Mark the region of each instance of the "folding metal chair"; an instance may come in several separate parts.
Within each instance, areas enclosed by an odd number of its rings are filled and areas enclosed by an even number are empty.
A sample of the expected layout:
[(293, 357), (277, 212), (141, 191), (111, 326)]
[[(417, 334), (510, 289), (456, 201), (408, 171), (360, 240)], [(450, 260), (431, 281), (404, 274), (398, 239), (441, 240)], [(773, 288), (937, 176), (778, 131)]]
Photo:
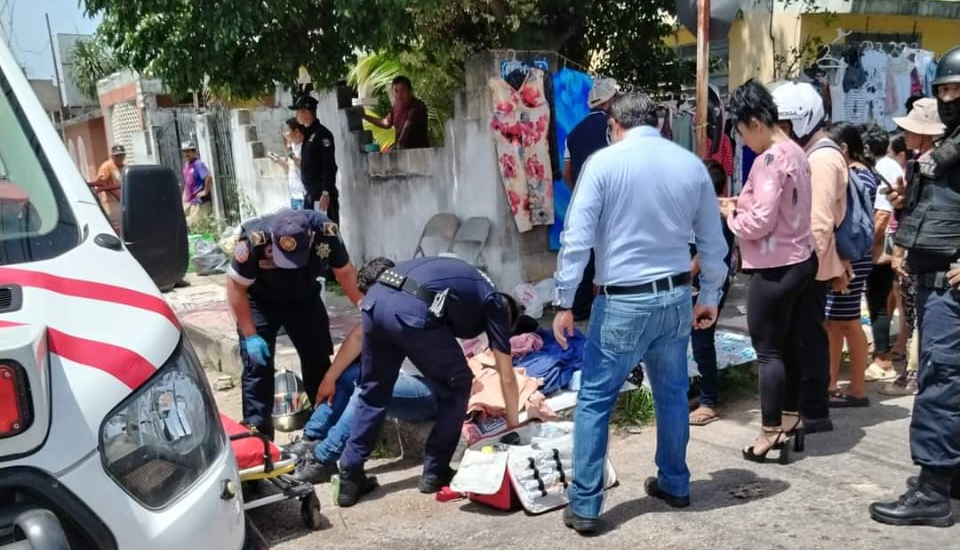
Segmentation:
[(413, 257), (436, 256), (449, 251), (455, 237), (461, 225), (461, 221), (456, 215), (448, 213), (439, 213), (432, 217), (425, 226)]
[(492, 228), (492, 222), (487, 217), (472, 217), (463, 222), (456, 234), (450, 247), (449, 252), (477, 267), (482, 267), (482, 254)]

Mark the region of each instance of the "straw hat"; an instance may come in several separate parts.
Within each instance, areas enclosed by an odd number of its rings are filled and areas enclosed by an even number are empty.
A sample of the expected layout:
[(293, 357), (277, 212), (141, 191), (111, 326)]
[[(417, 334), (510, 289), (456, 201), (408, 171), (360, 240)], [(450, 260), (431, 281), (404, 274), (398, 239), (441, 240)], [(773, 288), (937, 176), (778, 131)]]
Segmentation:
[(924, 98), (916, 101), (908, 115), (904, 117), (894, 117), (893, 120), (901, 129), (918, 135), (935, 136), (943, 135), (946, 129), (939, 116), (937, 101), (931, 98)]
[(618, 92), (618, 84), (616, 80), (608, 78), (602, 78), (595, 81), (588, 97), (588, 104), (590, 108), (595, 108), (604, 103), (614, 98)]

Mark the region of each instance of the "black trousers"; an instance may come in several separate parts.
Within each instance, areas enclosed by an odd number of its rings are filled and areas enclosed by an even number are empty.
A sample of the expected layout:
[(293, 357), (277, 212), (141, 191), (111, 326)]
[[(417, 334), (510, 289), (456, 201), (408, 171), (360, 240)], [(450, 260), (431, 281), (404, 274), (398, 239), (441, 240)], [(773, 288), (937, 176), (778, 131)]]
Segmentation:
[(284, 327), (299, 356), (304, 389), (312, 405), (320, 384), (330, 365), (330, 356), (333, 351), (327, 311), (320, 297), (316, 295), (302, 302), (288, 305), (281, 305), (250, 301), (257, 332), (268, 344), (271, 355), (266, 365), (255, 365), (246, 352), (241, 337), (240, 352), (243, 365), (242, 382), (243, 419), (264, 434), (273, 437), (272, 413), (274, 404), (274, 360), (277, 334), (280, 327)]
[(589, 319), (594, 299), (595, 258), (594, 251), (591, 249), (589, 260), (584, 270), (583, 277), (576, 291), (572, 308), (572, 312), (576, 321), (580, 321)]
[(891, 349), (890, 338), (891, 312), (887, 311), (887, 301), (894, 284), (895, 274), (890, 264), (875, 264), (867, 281), (867, 297), (871, 322), (871, 327), (874, 344), (874, 353), (879, 354), (889, 353)]
[(825, 327), (826, 301), (829, 283), (825, 281), (814, 281), (810, 294), (800, 303), (804, 309), (804, 322), (801, 329), (801, 339), (803, 344), (800, 395), (800, 413), (804, 418), (815, 420), (828, 419), (830, 415), (829, 400), (830, 358), (829, 341)]
[(752, 271), (749, 285), (747, 305), (747, 322), (752, 342), (758, 356), (761, 399), (762, 424), (766, 427), (779, 427), (782, 423), (782, 411), (799, 411), (801, 393), (800, 389), (805, 360), (804, 337), (813, 332), (810, 325), (819, 324), (822, 330), (822, 321), (812, 315), (813, 309), (809, 303), (816, 300), (815, 278), (817, 270), (817, 261), (814, 255), (800, 264)]
[(960, 290), (918, 288), (917, 309), (920, 340), (920, 366), (918, 374), (918, 392), (915, 399), (910, 429), (911, 452), (914, 463), (939, 475), (949, 476), (960, 470)]

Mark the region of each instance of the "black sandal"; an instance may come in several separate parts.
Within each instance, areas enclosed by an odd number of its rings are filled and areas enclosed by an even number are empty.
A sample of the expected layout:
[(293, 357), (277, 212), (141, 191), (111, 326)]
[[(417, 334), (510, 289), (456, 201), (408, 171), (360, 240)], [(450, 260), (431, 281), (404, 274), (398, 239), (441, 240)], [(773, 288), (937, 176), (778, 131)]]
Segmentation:
[(764, 438), (771, 434), (775, 434), (776, 438), (775, 442), (771, 446), (761, 453), (757, 454), (753, 445), (742, 450), (743, 458), (748, 461), (759, 463), (765, 463), (767, 454), (772, 450), (779, 451), (778, 463), (782, 465), (789, 464), (790, 445), (791, 439), (783, 430), (779, 429), (775, 431), (771, 431), (763, 430)]
[(831, 392), (829, 408), (864, 408), (870, 406), (870, 402), (868, 397), (858, 398), (841, 391)]

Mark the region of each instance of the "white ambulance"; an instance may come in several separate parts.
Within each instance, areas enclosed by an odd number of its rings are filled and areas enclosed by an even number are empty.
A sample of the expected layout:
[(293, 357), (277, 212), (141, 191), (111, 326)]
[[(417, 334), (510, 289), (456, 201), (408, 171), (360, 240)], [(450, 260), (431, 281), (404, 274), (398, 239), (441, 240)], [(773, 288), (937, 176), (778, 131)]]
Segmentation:
[(247, 527), (239, 490), (238, 471), (204, 373), (177, 320), (157, 290), (181, 278), (186, 267), (186, 231), (176, 177), (171, 170), (154, 166), (131, 167), (124, 176), (124, 241), (116, 235), (6, 45), (0, 39), (0, 550), (120, 549), (124, 550), (264, 548)]

